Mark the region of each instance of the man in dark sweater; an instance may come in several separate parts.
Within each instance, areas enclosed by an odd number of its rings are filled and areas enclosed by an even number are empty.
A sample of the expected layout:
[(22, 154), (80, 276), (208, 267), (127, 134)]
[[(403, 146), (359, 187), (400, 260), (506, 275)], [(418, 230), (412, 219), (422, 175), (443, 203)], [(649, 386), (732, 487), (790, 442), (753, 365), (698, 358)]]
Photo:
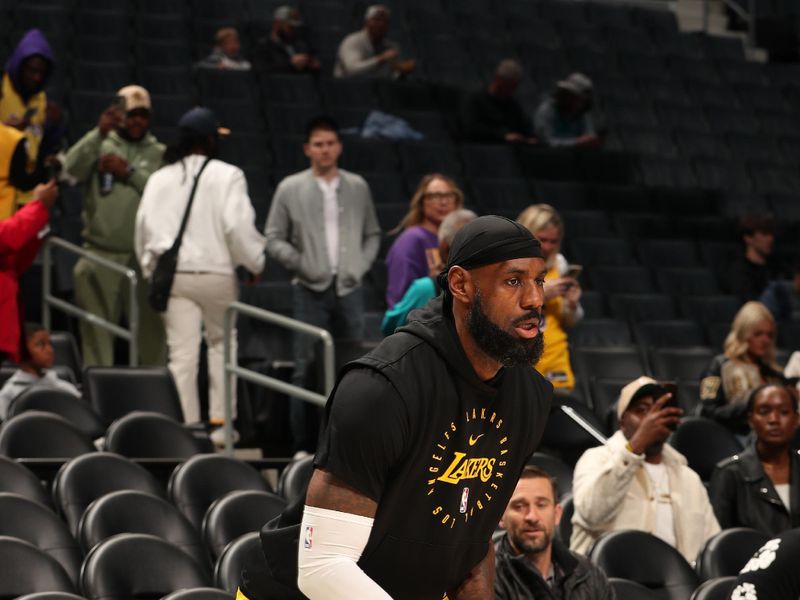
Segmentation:
[(556, 527), (562, 516), (562, 507), (557, 503), (556, 484), (550, 475), (537, 467), (528, 465), (523, 471), (500, 523), (507, 532), (496, 545), (496, 573), (495, 588), (496, 600), (611, 600), (616, 598), (614, 590), (603, 571), (582, 556), (571, 552), (554, 534)]
[(730, 292), (738, 297), (743, 302), (758, 300), (771, 281), (779, 278), (783, 275), (781, 266), (773, 255), (773, 250), (775, 238), (775, 223), (772, 217), (767, 215), (748, 215), (741, 218), (738, 227), (739, 233), (744, 247), (744, 253), (732, 262), (729, 272), (729, 280)]
[(520, 104), (514, 96), (522, 78), (522, 66), (516, 61), (509, 58), (500, 62), (488, 87), (474, 92), (465, 97), (461, 107), (461, 121), (465, 137), (474, 142), (489, 143), (505, 142), (530, 144), (537, 142), (533, 135), (533, 125)]
[(320, 61), (309, 49), (305, 39), (300, 33), (303, 23), (300, 13), (297, 9), (288, 5), (284, 5), (276, 8), (273, 14), (272, 28), (269, 36), (258, 41), (257, 60), (261, 61), (265, 70), (272, 73), (284, 73), (288, 74), (303, 73), (314, 73), (320, 70)]

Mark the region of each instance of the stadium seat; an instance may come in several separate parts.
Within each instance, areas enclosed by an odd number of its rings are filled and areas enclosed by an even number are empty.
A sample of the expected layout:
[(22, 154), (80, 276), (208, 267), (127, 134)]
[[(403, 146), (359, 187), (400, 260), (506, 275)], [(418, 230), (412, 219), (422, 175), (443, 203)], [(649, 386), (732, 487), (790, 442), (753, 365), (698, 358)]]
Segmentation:
[(650, 270), (646, 268), (637, 266), (595, 266), (587, 273), (594, 289), (610, 294), (619, 293), (654, 293), (656, 290)]
[(86, 600), (81, 596), (67, 592), (51, 592), (39, 592), (27, 594), (18, 597), (16, 600)]
[(187, 554), (177, 547), (157, 537), (143, 534), (127, 534), (123, 533), (112, 537), (95, 546), (86, 557), (81, 574), (81, 587), (88, 600), (126, 600), (141, 594), (145, 589), (149, 598), (159, 598), (179, 589), (206, 586), (210, 584), (209, 578), (200, 566)]
[(609, 298), (609, 304), (616, 319), (627, 320), (634, 323), (642, 321), (648, 321), (660, 319), (674, 319), (678, 317), (673, 297), (666, 294), (612, 294)]
[(630, 330), (626, 322), (618, 319), (592, 319), (586, 318), (579, 322), (569, 333), (569, 340), (572, 347), (591, 346), (619, 346), (631, 344), (632, 340)]
[(54, 364), (69, 367), (77, 377), (81, 376), (83, 368), (80, 353), (75, 338), (70, 332), (62, 331), (54, 331), (49, 333), (54, 352)]
[(180, 590), (163, 597), (161, 600), (231, 600), (232, 594), (216, 588), (206, 587), (194, 588)]
[(741, 301), (735, 296), (721, 295), (713, 295), (711, 296), (691, 296), (679, 297), (678, 300), (681, 307), (681, 311), (686, 318), (690, 318), (700, 323), (706, 323), (710, 321), (727, 322), (732, 322), (741, 305)]
[(87, 402), (68, 392), (54, 388), (34, 387), (25, 391), (13, 399), (8, 408), (8, 418), (30, 411), (39, 411), (59, 415), (69, 422), (79, 431), (91, 440), (101, 437), (104, 433), (105, 429), (98, 416)]
[(37, 502), (43, 506), (50, 508), (52, 503), (41, 482), (29, 469), (11, 458), (0, 456), (0, 492), (5, 493), (13, 493)]
[(572, 518), (574, 514), (574, 497), (570, 494), (560, 500), (562, 508), (562, 514), (561, 519), (556, 528), (556, 534), (565, 546), (569, 546), (572, 529)]
[(723, 530), (708, 540), (698, 555), (696, 569), (702, 581), (725, 577), (736, 576), (755, 553), (769, 540), (771, 536), (763, 532), (748, 528), (738, 527)]
[(638, 244), (641, 240), (657, 238), (668, 238), (674, 236), (674, 225), (673, 221), (670, 217), (657, 213), (627, 214), (623, 213), (614, 215), (615, 227), (625, 239), (633, 240)]
[(53, 496), (54, 502), (65, 519), (72, 533), (76, 534), (81, 516), (87, 507), (95, 500), (111, 492), (119, 490), (138, 490), (159, 497), (164, 497), (164, 490), (152, 474), (140, 466), (126, 458), (115, 454), (104, 452), (83, 455), (64, 464), (57, 473), (53, 483)]
[(149, 534), (164, 540), (181, 549), (189, 555), (210, 575), (210, 565), (208, 555), (198, 532), (178, 510), (175, 506), (163, 499), (144, 492), (133, 490), (119, 490), (105, 495), (92, 502), (83, 515), (78, 526), (77, 538), (86, 554), (99, 543), (115, 535), (125, 533)]
[(278, 481), (277, 490), (278, 495), (286, 499), (287, 503), (291, 503), (301, 495), (305, 494), (314, 469), (314, 463), (313, 456), (308, 456), (291, 462), (284, 468)]
[(656, 274), (661, 288), (664, 293), (680, 296), (690, 295), (699, 296), (705, 296), (719, 294), (720, 290), (714, 272), (705, 268), (688, 268), (676, 267), (659, 269)]
[(697, 347), (685, 347), (663, 348), (658, 347), (650, 349), (650, 360), (654, 377), (661, 379), (699, 381), (703, 373), (717, 352), (708, 347), (701, 346)]
[(115, 420), (107, 430), (104, 445), (106, 450), (132, 458), (163, 458), (186, 459), (205, 450), (199, 439), (181, 423), (159, 413), (135, 411)]
[(633, 530), (620, 530), (606, 533), (597, 540), (589, 551), (588, 557), (610, 577), (616, 577), (635, 581), (654, 591), (658, 597), (670, 600), (686, 600), (699, 584), (698, 577), (691, 567), (676, 549), (660, 539), (643, 531)]
[(617, 237), (605, 212), (594, 210), (570, 210), (561, 212), (567, 239), (596, 238), (612, 238)]
[(260, 548), (261, 541), (258, 532), (253, 532), (241, 536), (226, 546), (216, 565), (214, 580), (215, 586), (230, 593), (235, 593), (239, 585), (241, 572), (247, 556), (252, 552)]
[(606, 307), (604, 296), (602, 293), (595, 291), (583, 289), (580, 302), (585, 313), (585, 317), (591, 319), (600, 319), (609, 316)]
[(334, 79), (324, 78), (321, 82), (321, 90), (322, 98), (326, 106), (362, 107), (370, 109), (377, 107), (377, 96), (375, 90), (375, 84), (372, 79), (364, 78)]
[(674, 320), (641, 321), (633, 325), (633, 331), (638, 343), (645, 348), (653, 348), (699, 346), (705, 345), (706, 341), (703, 331), (699, 324), (691, 320)]
[(580, 238), (573, 241), (571, 245), (572, 249), (572, 258), (575, 262), (586, 266), (605, 265), (631, 265), (636, 263), (631, 246), (626, 240), (601, 238)]
[(539, 202), (547, 203), (552, 205), (561, 212), (565, 210), (582, 210), (588, 208), (589, 198), (589, 188), (581, 183), (575, 182), (541, 181), (537, 180), (534, 183), (535, 199)]
[(269, 485), (259, 472), (245, 462), (221, 455), (209, 454), (195, 456), (176, 467), (169, 480), (168, 489), (169, 498), (199, 530), (208, 507), (217, 499), (234, 490), (246, 490), (271, 491)]
[(698, 266), (700, 262), (696, 246), (692, 240), (641, 240), (638, 245), (638, 250), (643, 264), (652, 268), (667, 267), (691, 267)]
[(258, 531), (269, 521), (280, 514), (287, 504), (284, 498), (270, 492), (250, 490), (232, 491), (216, 500), (209, 508), (203, 520), (202, 527), (203, 539), (214, 561), (218, 558), (228, 543), (247, 533)]
[(413, 142), (401, 142), (397, 145), (402, 169), (405, 173), (417, 178), (424, 174), (434, 172), (446, 173), (452, 177), (458, 178), (462, 172), (461, 165), (453, 148), (448, 144), (423, 141)]
[(562, 499), (572, 494), (572, 480), (573, 474), (572, 469), (568, 465), (558, 458), (542, 452), (536, 452), (528, 461), (528, 465), (533, 465), (543, 470), (555, 479), (556, 483), (558, 498)]
[(57, 561), (68, 575), (73, 584), (77, 585), (82, 559), (82, 554), (78, 545), (70, 533), (65, 523), (49, 509), (37, 502), (12, 493), (0, 493), (0, 536), (12, 537), (29, 542)]
[(601, 442), (587, 431), (564, 412), (560, 407), (565, 406), (577, 413), (587, 423), (604, 436), (608, 434), (605, 426), (595, 415), (588, 406), (571, 397), (563, 396), (554, 397), (550, 413), (541, 443), (543, 452), (551, 451), (559, 455), (566, 463), (573, 465), (586, 449), (599, 445)]
[(155, 367), (87, 367), (84, 372), (84, 395), (107, 426), (117, 419), (133, 411), (145, 411), (158, 412), (180, 423), (184, 421), (179, 398), (172, 376), (168, 369)]
[(340, 160), (342, 167), (349, 169), (354, 172), (368, 172), (393, 173), (397, 171), (398, 158), (390, 141), (375, 139), (347, 138), (343, 144), (343, 149)]
[(139, 77), (141, 84), (147, 88), (150, 93), (160, 95), (170, 95), (174, 96), (183, 95), (189, 93), (193, 94), (195, 87), (191, 71), (187, 65), (166, 67), (156, 66), (141, 66), (139, 70)]
[(703, 582), (693, 593), (690, 600), (729, 600), (737, 578), (734, 576), (727, 576), (714, 579)]
[(645, 365), (644, 360), (638, 348), (634, 346), (600, 346), (590, 347), (576, 347), (572, 353), (573, 361), (576, 368), (576, 374), (583, 376), (592, 376), (633, 380), (640, 376), (649, 372)]
[(432, 110), (437, 108), (436, 101), (429, 86), (424, 83), (391, 81), (376, 81), (378, 96), (383, 107), (390, 112), (397, 110)]
[(631, 378), (605, 378), (601, 376), (593, 376), (588, 379), (588, 396), (591, 400), (591, 404), (594, 412), (599, 419), (604, 423), (609, 431), (615, 430), (617, 425), (617, 421), (615, 409), (620, 392), (624, 386), (631, 382)]
[(56, 560), (32, 544), (17, 538), (5, 536), (0, 536), (0, 598), (11, 600), (19, 596), (39, 592), (61, 592), (74, 593), (75, 589), (68, 575)]
[(92, 441), (66, 419), (55, 414), (32, 410), (14, 417), (4, 422), (0, 428), (0, 454), (12, 458), (71, 458), (95, 451)]
[(617, 600), (659, 600), (663, 597), (643, 585), (634, 581), (615, 577), (611, 577), (607, 580), (613, 588), (616, 595)]
[(107, 63), (103, 62), (73, 61), (72, 66), (72, 81), (75, 89), (107, 93), (110, 101), (116, 91), (133, 80), (133, 72), (127, 62)]
[(568, 150), (524, 147), (517, 149), (518, 155), (523, 172), (529, 177), (538, 180), (578, 181), (582, 179), (580, 170), (575, 153)]
[(697, 416), (690, 416), (683, 419), (676, 430), (672, 433), (668, 441), (675, 449), (686, 457), (689, 465), (700, 477), (704, 481), (709, 481), (713, 470), (720, 460), (733, 455), (742, 450), (742, 446), (728, 429), (716, 422), (706, 418)]

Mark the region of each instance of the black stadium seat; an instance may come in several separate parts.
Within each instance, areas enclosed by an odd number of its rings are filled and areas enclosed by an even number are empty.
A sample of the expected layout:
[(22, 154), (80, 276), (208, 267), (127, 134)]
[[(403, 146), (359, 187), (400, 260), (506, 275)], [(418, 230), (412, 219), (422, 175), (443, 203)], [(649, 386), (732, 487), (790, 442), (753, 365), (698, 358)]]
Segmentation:
[(145, 598), (159, 598), (178, 589), (208, 586), (210, 579), (200, 566), (190, 556), (180, 549), (157, 537), (143, 534), (118, 534), (95, 546), (85, 559), (81, 575), (81, 587), (88, 600), (126, 600), (138, 596), (146, 591)]
[(16, 600), (86, 600), (82, 597), (68, 592), (61, 592), (49, 591), (47, 592), (39, 592), (27, 594), (18, 597)]
[(52, 501), (46, 492), (41, 482), (33, 472), (15, 460), (0, 455), (0, 493), (13, 493), (37, 502), (43, 506), (48, 507), (52, 507)]
[(96, 451), (92, 441), (67, 420), (55, 414), (32, 410), (11, 418), (0, 426), (0, 454), (13, 458), (71, 458)]
[(261, 542), (258, 532), (253, 532), (239, 537), (228, 545), (217, 561), (214, 579), (215, 586), (232, 594), (236, 593), (239, 584), (241, 572), (248, 555), (260, 548)]
[(276, 491), (279, 495), (287, 500), (287, 503), (291, 503), (306, 492), (310, 480), (314, 469), (313, 455), (294, 460), (287, 465), (281, 473)]
[(689, 465), (700, 477), (704, 481), (709, 481), (713, 470), (720, 460), (733, 455), (742, 450), (741, 445), (728, 429), (716, 422), (706, 418), (697, 416), (690, 416), (684, 418), (678, 427), (671, 435), (668, 441), (675, 449), (686, 457)]
[(161, 600), (231, 600), (232, 595), (217, 588), (205, 587), (200, 588), (193, 588), (180, 590), (163, 597)]
[(589, 347), (576, 347), (572, 353), (573, 361), (576, 371), (575, 375), (625, 379), (631, 381), (648, 372), (642, 356), (637, 346), (599, 346)]
[(615, 577), (611, 577), (607, 580), (613, 588), (616, 595), (617, 600), (660, 600), (661, 596), (647, 587), (634, 581)]
[(643, 531), (633, 530), (620, 530), (607, 533), (599, 538), (589, 551), (589, 558), (610, 577), (616, 577), (635, 581), (656, 592), (657, 597), (670, 600), (686, 600), (699, 583), (698, 577), (691, 567), (676, 549), (660, 539)]
[(533, 465), (543, 470), (555, 479), (556, 483), (558, 498), (561, 500), (572, 493), (572, 485), (573, 471), (568, 465), (558, 458), (542, 452), (536, 452), (528, 461), (528, 465)]
[(0, 597), (4, 600), (11, 600), (25, 594), (40, 592), (65, 592), (72, 593), (76, 591), (68, 575), (57, 561), (32, 544), (14, 537), (0, 536)]
[(592, 268), (588, 273), (590, 281), (595, 289), (608, 293), (655, 293), (656, 289), (650, 270), (644, 267), (632, 266), (603, 266)]
[(674, 319), (670, 320), (644, 321), (637, 323), (633, 326), (634, 334), (639, 344), (645, 347), (672, 347), (703, 346), (706, 341), (702, 328), (695, 321)]
[(618, 319), (627, 320), (631, 322), (647, 321), (669, 319), (674, 319), (678, 317), (673, 297), (666, 294), (624, 294), (612, 294), (609, 299), (609, 304), (614, 315)]
[(662, 379), (699, 381), (704, 371), (710, 363), (713, 356), (718, 353), (714, 350), (705, 346), (692, 347), (654, 348), (650, 350), (650, 360), (654, 377)]
[(93, 440), (102, 436), (105, 429), (99, 417), (87, 402), (68, 392), (54, 388), (38, 387), (31, 387), (13, 399), (8, 408), (8, 418), (30, 411), (40, 411), (59, 415), (69, 422), (84, 435)]
[(708, 540), (698, 555), (696, 569), (702, 581), (723, 577), (736, 576), (755, 553), (769, 540), (771, 536), (763, 532), (748, 528), (738, 527), (723, 530)]
[(570, 330), (569, 337), (570, 344), (575, 347), (586, 346), (619, 346), (631, 344), (632, 339), (629, 327), (625, 321), (616, 319), (592, 319), (586, 318), (579, 322), (574, 328)]
[(106, 431), (105, 447), (108, 451), (132, 458), (162, 458), (185, 459), (203, 451), (204, 447), (187, 426), (159, 413), (135, 411), (116, 420)]
[(703, 582), (695, 591), (689, 600), (729, 600), (737, 579), (736, 576), (728, 576), (726, 577), (721, 577)]

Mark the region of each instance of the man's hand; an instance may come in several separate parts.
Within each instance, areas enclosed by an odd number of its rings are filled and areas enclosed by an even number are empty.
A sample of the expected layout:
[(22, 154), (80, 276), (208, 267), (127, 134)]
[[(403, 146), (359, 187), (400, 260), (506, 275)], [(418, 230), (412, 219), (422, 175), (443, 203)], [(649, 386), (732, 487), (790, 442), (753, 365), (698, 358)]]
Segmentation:
[(562, 296), (566, 298), (567, 294), (576, 286), (578, 290), (577, 295), (578, 299), (580, 296), (580, 286), (576, 279), (569, 277), (562, 277), (560, 278), (552, 279), (545, 282), (544, 292), (545, 294), (545, 301), (548, 301), (556, 297)]
[(306, 53), (299, 53), (292, 56), (290, 60), (294, 68), (298, 70), (303, 70), (307, 69), (311, 59), (310, 55)]
[(642, 420), (638, 428), (629, 441), (630, 446), (635, 454), (641, 454), (654, 443), (663, 442), (673, 432), (673, 426), (677, 426), (683, 413), (683, 409), (673, 406), (665, 406), (673, 395), (668, 393), (659, 398), (651, 407), (648, 413)]
[(102, 173), (112, 173), (117, 180), (126, 180), (129, 173), (129, 166), (126, 160), (114, 154), (107, 154), (100, 157), (98, 164), (98, 171)]
[(48, 210), (51, 210), (54, 206), (58, 197), (59, 191), (57, 186), (55, 180), (51, 180), (46, 183), (37, 185), (34, 189), (32, 195), (33, 199), (41, 201), (46, 206)]
[(119, 127), (123, 124), (124, 116), (120, 107), (116, 106), (110, 106), (100, 115), (98, 122), (98, 128), (101, 137), (105, 137), (111, 130)]
[(399, 56), (398, 50), (391, 48), (384, 51), (377, 56), (379, 62), (383, 63), (391, 61), (395, 59)]

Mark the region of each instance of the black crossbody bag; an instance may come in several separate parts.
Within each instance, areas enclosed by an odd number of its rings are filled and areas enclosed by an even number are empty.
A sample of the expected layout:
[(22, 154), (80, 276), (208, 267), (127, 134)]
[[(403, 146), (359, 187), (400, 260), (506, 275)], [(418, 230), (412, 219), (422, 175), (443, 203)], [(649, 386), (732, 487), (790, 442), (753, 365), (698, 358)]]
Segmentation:
[(195, 178), (188, 201), (176, 239), (171, 247), (159, 256), (153, 273), (150, 279), (147, 295), (148, 302), (156, 312), (165, 312), (171, 292), (177, 267), (178, 256), (183, 237), (190, 213), (197, 186), (202, 173), (211, 159), (207, 157)]

